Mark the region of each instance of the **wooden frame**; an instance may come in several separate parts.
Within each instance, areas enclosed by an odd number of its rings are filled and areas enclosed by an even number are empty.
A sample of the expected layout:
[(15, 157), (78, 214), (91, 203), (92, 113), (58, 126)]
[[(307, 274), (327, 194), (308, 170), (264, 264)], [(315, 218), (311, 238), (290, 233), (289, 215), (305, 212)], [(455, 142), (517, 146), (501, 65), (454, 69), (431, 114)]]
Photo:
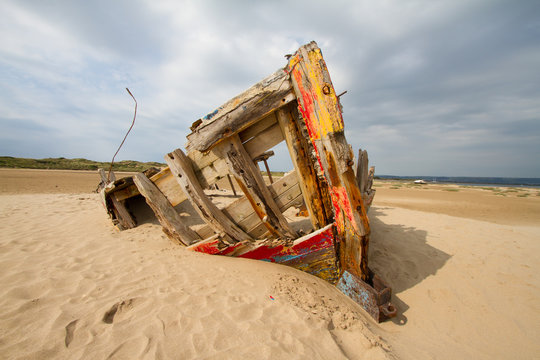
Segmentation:
[[(287, 65), (209, 114), (193, 123), (184, 152), (179, 148), (165, 156), (168, 167), (152, 174), (139, 174), (127, 180), (118, 180), (108, 184), (102, 179), (102, 197), (111, 216), (124, 228), (136, 226), (134, 218), (123, 205), (131, 198), (142, 195), (153, 210), (168, 236), (193, 251), (257, 259), (285, 264), (318, 276), (334, 284), (338, 283), (343, 292), (352, 294), (366, 289), (370, 306), (369, 313), (378, 319), (395, 315), (389, 302), (389, 289), (377, 279), (377, 290), (373, 284), (374, 274), (369, 270), (367, 254), (370, 232), (367, 211), (375, 193), (371, 188), (374, 170), (368, 168), (367, 151), (360, 151), (357, 166), (352, 149), (345, 139), (341, 108), (320, 49), (313, 42), (303, 46), (289, 58)], [(266, 166), (267, 151), (282, 141), (286, 142), (295, 171), (267, 185), (256, 162), (263, 159)], [(241, 191), (234, 202), (220, 208), (214, 203), (208, 189), (226, 177), (237, 195), (232, 178)], [(193, 230), (184, 224), (174, 207), (188, 200), (206, 225)], [(292, 206), (306, 210), (311, 228), (306, 235), (301, 235), (284, 214)], [(386, 296), (379, 296), (382, 290)]]

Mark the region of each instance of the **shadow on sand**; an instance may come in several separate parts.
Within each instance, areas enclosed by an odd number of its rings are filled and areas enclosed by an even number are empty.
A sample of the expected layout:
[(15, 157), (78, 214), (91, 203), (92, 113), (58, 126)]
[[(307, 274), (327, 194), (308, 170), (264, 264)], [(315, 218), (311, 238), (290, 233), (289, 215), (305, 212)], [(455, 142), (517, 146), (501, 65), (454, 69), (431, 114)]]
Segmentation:
[(427, 244), (427, 231), (399, 224), (387, 224), (384, 219), (389, 208), (381, 207), (372, 207), (369, 213), (371, 232), (369, 254), (369, 260), (370, 268), (387, 282), (392, 289), (392, 302), (398, 307), (398, 316), (392, 320), (398, 324), (405, 324), (407, 320), (404, 314), (409, 307), (406, 303), (399, 299), (399, 294), (404, 291), (415, 286), (431, 275), (435, 275), (437, 271), (443, 267), (450, 257), (450, 255)]

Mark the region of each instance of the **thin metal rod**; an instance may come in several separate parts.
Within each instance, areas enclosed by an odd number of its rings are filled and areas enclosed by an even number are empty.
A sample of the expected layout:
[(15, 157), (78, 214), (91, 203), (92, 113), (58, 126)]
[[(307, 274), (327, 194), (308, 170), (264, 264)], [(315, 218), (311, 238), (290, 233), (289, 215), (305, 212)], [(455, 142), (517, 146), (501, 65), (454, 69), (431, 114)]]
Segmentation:
[(135, 123), (136, 116), (137, 110), (137, 102), (135, 98), (128, 88), (126, 86), (126, 89), (129, 94), (133, 99), (135, 102), (135, 107), (133, 120), (131, 125), (120, 145), (117, 150), (112, 159), (107, 178), (107, 182), (110, 182), (110, 176), (111, 174), (114, 161), (115, 158), (118, 153), (123, 145), (128, 135), (133, 127)]

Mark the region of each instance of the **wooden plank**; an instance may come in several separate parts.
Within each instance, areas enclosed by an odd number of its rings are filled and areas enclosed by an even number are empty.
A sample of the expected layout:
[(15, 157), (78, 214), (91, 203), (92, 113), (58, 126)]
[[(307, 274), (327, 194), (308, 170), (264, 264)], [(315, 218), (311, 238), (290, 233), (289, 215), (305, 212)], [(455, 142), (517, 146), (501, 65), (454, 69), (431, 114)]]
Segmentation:
[[(200, 184), (203, 188), (207, 188), (227, 175), (229, 171), (228, 165), (225, 159), (219, 157), (211, 150), (205, 153), (195, 150), (187, 154), (191, 161), (195, 174)], [(171, 204), (175, 206), (188, 199), (176, 180), (168, 167), (156, 174), (150, 177), (150, 179), (166, 197)], [(251, 158), (258, 156), (271, 148), (277, 144), (283, 139), (278, 127), (272, 125), (277, 125), (273, 122), (269, 127), (262, 127), (262, 132), (256, 134), (247, 142)], [(138, 190), (135, 185), (119, 190), (114, 190), (119, 200), (124, 200), (139, 194)]]
[[(267, 227), (262, 223), (259, 217), (252, 207), (248, 199), (243, 197), (223, 210), (234, 219), (236, 223), (248, 232), (253, 238), (260, 238), (268, 231)], [(300, 188), (298, 185), (296, 173), (292, 172), (278, 180), (268, 188), (271, 193), (274, 200), (279, 209), (282, 213), (294, 205), (300, 205), (303, 200)]]
[(204, 240), (187, 247), (188, 250), (214, 255), (226, 255), (233, 252), (235, 250), (244, 246), (245, 242), (238, 242), (232, 245), (228, 243), (223, 241), (223, 240), (218, 233)]
[(114, 193), (109, 196), (109, 198), (111, 201), (115, 215), (119, 223), (121, 230), (130, 229), (136, 227), (136, 223), (135, 221), (125, 206), (124, 201), (119, 201)]
[(356, 173), (356, 177), (358, 185), (362, 193), (366, 192), (367, 188), (368, 174), (369, 170), (368, 169), (369, 160), (368, 159), (368, 154), (366, 150), (359, 149), (358, 156), (358, 161)]
[[(303, 200), (301, 191), (300, 186), (296, 183), (284, 192), (278, 196), (274, 198), (279, 208), (282, 213), (294, 205), (298, 207), (302, 206), (304, 200)], [(258, 222), (253, 226), (249, 228), (248, 233), (254, 237), (261, 238), (267, 236), (268, 234), (267, 228), (262, 223)]]
[(367, 177), (367, 181), (365, 187), (367, 189), (363, 192), (363, 196), (364, 206), (367, 213), (372, 204), (376, 191), (376, 190), (372, 188), (373, 184), (375, 167), (373, 166), (368, 169), (370, 170), (369, 171)]
[(253, 159), (261, 155), (278, 144), (284, 139), (279, 125), (280, 124), (277, 123), (260, 133), (255, 137), (243, 144), (244, 147), (250, 158)]
[(134, 176), (134, 182), (139, 191), (145, 198), (147, 203), (152, 209), (163, 228), (163, 230), (168, 237), (182, 244), (187, 246), (201, 240), (197, 233), (196, 233), (183, 223), (180, 216), (163, 194), (156, 186), (153, 182), (148, 179), (144, 174), (139, 173)]
[(99, 170), (98, 168), (98, 174), (99, 172), (102, 183), (106, 184), (116, 181), (116, 177), (113, 171), (110, 172), (110, 176), (108, 179), (108, 174), (106, 173), (104, 169), (100, 168)]
[(193, 132), (187, 136), (188, 140), (186, 147), (186, 151), (198, 150), (204, 152), (209, 150), (220, 141), (247, 128), (262, 118), (271, 113), (278, 108), (296, 99), (295, 98), (288, 80), (288, 74), (282, 69), (279, 70), (236, 97), (232, 99), (213, 112), (209, 114), (195, 124)]
[(136, 186), (133, 185), (120, 190), (114, 192), (114, 193), (116, 197), (119, 201), (123, 201), (140, 194)]
[(272, 234), (277, 237), (287, 239), (291, 239), (296, 237), (296, 233), (289, 225), (273, 199), (271, 194), (266, 185), (260, 171), (242, 145), (238, 136), (230, 136), (228, 143), (222, 143), (218, 150), (226, 159), (229, 166), (229, 171), (235, 179), (250, 202), (253, 208), (261, 220)]
[(242, 142), (243, 143), (258, 135), (258, 134), (272, 126), (277, 122), (275, 111), (256, 122), (255, 123), (239, 133), (239, 136)]
[(353, 168), (354, 162), (354, 155), (351, 147), (347, 144), (344, 133), (343, 119), (340, 106), (321, 52), (314, 41), (313, 42), (302, 47), (290, 58), (288, 67), (291, 74), (291, 80), (298, 102), (298, 108), (305, 123), (317, 160), (316, 164), (328, 183), (328, 191), (331, 197), (335, 223), (340, 243), (339, 253), (342, 270), (347, 270), (367, 282), (369, 275), (367, 264), (367, 250), (369, 239), (369, 221), (366, 214), (361, 192), (357, 183)]
[(320, 187), (317, 175), (308, 154), (308, 145), (305, 140), (301, 135), (298, 127), (299, 117), (292, 114), (294, 110), (290, 107), (286, 107), (277, 111), (277, 115), (280, 127), (286, 142), (292, 162), (297, 173), (299, 183), (312, 225), (316, 229), (329, 222), (321, 198)]
[(281, 241), (278, 245), (271, 241), (260, 241), (240, 252), (235, 254), (235, 256), (266, 261), (279, 263), (293, 267), (317, 276), (332, 283), (337, 282), (339, 275), (339, 271), (336, 265), (336, 254), (334, 245), (333, 224), (330, 225), (297, 239), (291, 244), (285, 244)]
[(230, 178), (230, 174), (227, 174), (227, 178), (232, 191), (233, 191), (234, 196), (237, 196), (237, 193), (231, 177)]
[(195, 209), (206, 222), (213, 228), (216, 233), (222, 233), (226, 234), (235, 242), (253, 239), (241, 229), (218, 209), (206, 195), (200, 185), (191, 165), (191, 160), (179, 149), (178, 149), (164, 157), (171, 171), (188, 198), (193, 204)]
[[(251, 236), (254, 238), (259, 238), (265, 234), (268, 230), (261, 221), (258, 215), (256, 214), (249, 201), (246, 197), (241, 197), (224, 208), (222, 212), (226, 215)], [(294, 205), (299, 205), (303, 201), (301, 191), (298, 185), (297, 177), (295, 173), (291, 172), (278, 180), (268, 188), (272, 195), (274, 200), (282, 213)], [(208, 234), (210, 230), (203, 228), (196, 231), (200, 234)]]

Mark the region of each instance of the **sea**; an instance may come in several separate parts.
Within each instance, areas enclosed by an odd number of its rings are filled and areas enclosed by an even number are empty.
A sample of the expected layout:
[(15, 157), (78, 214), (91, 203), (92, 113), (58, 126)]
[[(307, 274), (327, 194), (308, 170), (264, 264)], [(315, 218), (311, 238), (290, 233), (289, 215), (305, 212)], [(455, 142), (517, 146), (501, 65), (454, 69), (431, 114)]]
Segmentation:
[(423, 180), (427, 183), (444, 183), (465, 185), (478, 186), (496, 186), (519, 187), (525, 187), (540, 188), (540, 178), (520, 178), (498, 177), (457, 177), (435, 176), (406, 176), (384, 175), (376, 175), (377, 178), (384, 179), (407, 180)]

